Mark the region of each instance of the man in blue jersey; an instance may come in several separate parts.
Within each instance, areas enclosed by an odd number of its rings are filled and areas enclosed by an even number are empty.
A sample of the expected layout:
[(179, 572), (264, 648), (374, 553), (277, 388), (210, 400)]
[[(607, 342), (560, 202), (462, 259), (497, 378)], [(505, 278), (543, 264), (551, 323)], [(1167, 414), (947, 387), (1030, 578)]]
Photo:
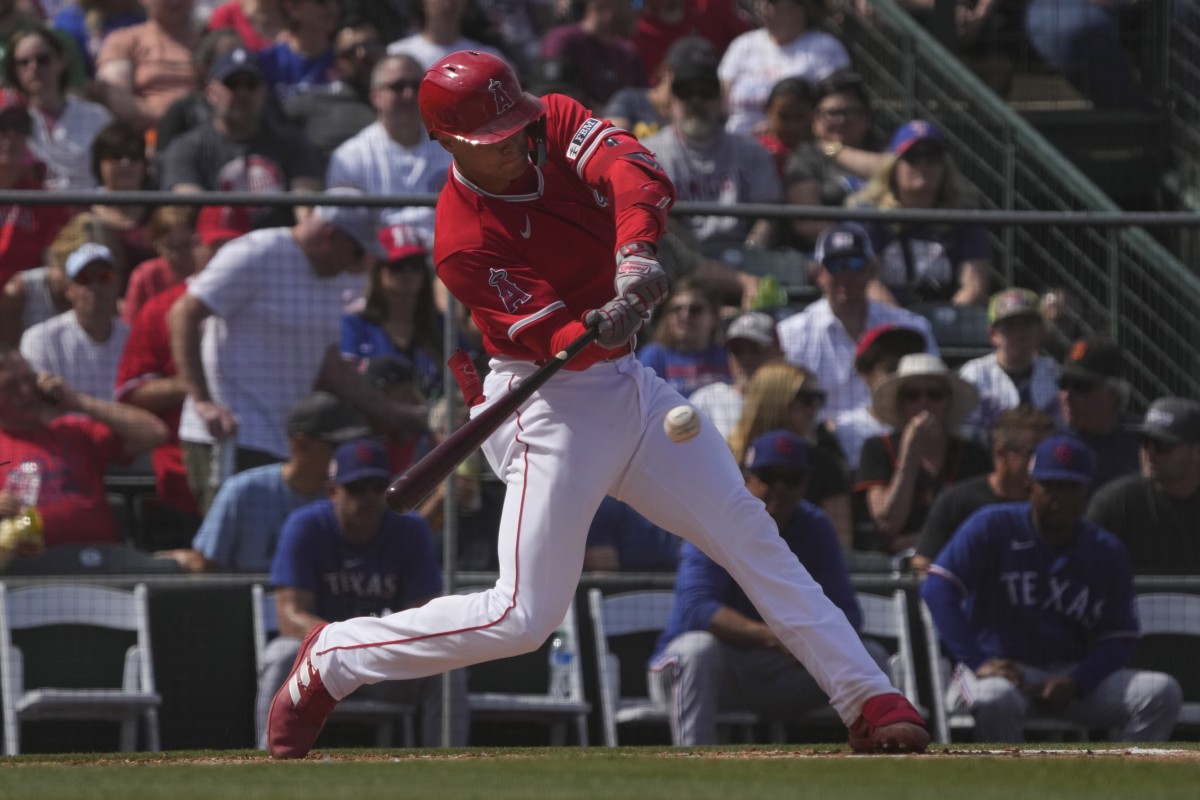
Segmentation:
[[(767, 626), (751, 602), (728, 573), (689, 542), (682, 546), (671, 618), (650, 661), (648, 679), (652, 697), (669, 704), (672, 738), (675, 745), (717, 744), (716, 720), (719, 710), (751, 710), (765, 719), (788, 720), (829, 702), (813, 678)], [(758, 436), (747, 451), (743, 464), (747, 489), (764, 502), (789, 548), (857, 631), (863, 619), (833, 525), (820, 509), (803, 499), (810, 469), (808, 446), (804, 439), (781, 429)], [(881, 665), (887, 661), (886, 651), (876, 642), (866, 641), (867, 652)]]
[(1032, 484), (1029, 502), (990, 505), (968, 518), (931, 566), (920, 593), (929, 607), (940, 636), (958, 664), (949, 702), (974, 714), (977, 741), (1022, 742), (1025, 719), (1032, 712), (1111, 731), (1114, 741), (1163, 741), (1171, 737), (1182, 699), (1179, 683), (1167, 674), (1129, 669), (1138, 635), (1131, 567), (1126, 549), (1113, 535), (1082, 518), (1096, 467), (1094, 454), (1081, 440), (1061, 434), (1042, 441), (1028, 470)]
[[(375, 440), (359, 439), (338, 446), (330, 465), (329, 498), (297, 509), (285, 520), (270, 572), (279, 623), (279, 637), (267, 645), (260, 676), (256, 721), (260, 746), (266, 747), (266, 720), (270, 701), (284, 682), (305, 634), (316, 625), (358, 617), (378, 616), (419, 606), (442, 593), (443, 583), (433, 535), (427, 523), (416, 514), (399, 515), (386, 508), (386, 491), (392, 476), (386, 449)], [(355, 696), (416, 706), (421, 710), (420, 745), (429, 746), (440, 744), (442, 706), (441, 675), (421, 679), (375, 683), (362, 687)], [(465, 673), (454, 672), (451, 683), (454, 694), (451, 742), (458, 747), (467, 744)]]

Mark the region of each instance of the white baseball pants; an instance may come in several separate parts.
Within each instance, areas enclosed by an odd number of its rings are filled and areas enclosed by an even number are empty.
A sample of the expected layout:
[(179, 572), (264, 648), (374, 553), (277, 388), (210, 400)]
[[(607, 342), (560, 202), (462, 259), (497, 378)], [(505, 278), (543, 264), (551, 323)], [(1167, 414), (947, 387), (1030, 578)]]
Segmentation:
[[(313, 654), (327, 690), (339, 700), (363, 684), (416, 678), (535, 650), (558, 626), (578, 585), (589, 524), (606, 493), (626, 502), (657, 525), (688, 539), (725, 568), (746, 592), (766, 622), (808, 670), (845, 723), (853, 723), (868, 697), (895, 691), (838, 608), (832, 604), (782, 540), (764, 506), (747, 491), (727, 444), (709, 423), (703, 425), (698, 436), (683, 444), (672, 443), (661, 429), (667, 411), (687, 401), (631, 355), (578, 371), (561, 370), (487, 440), (483, 450), (492, 468), (508, 485), (498, 538), (499, 577), (495, 587), (474, 594), (438, 597), (422, 607), (379, 618), (361, 618), (330, 624), (319, 635)], [(484, 384), (487, 397), (495, 399), (537, 368), (531, 363), (496, 358)]]

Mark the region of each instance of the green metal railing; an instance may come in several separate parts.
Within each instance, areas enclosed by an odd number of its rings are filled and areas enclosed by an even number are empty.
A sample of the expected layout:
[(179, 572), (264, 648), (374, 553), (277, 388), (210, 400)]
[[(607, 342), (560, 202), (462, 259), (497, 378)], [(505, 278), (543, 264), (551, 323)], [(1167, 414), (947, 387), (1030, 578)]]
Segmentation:
[[(935, 122), (948, 137), (957, 164), (978, 189), (982, 208), (1009, 211), (1119, 211), (1115, 204), (1002, 100), (996, 96), (892, 0), (870, 0), (876, 11), (872, 22), (848, 13), (837, 30), (873, 95), (874, 123), (884, 137), (901, 122), (919, 117)], [(1085, 327), (1114, 337), (1127, 351), (1137, 402), (1165, 395), (1200, 396), (1200, 278), (1142, 228), (1106, 229), (1007, 226), (994, 230), (997, 269), (1003, 282), (1040, 291), (1062, 286), (1078, 297), (1085, 312)]]
[(1163, 48), (1167, 81), (1167, 95), (1170, 126), (1170, 147), (1174, 169), (1170, 176), (1174, 192), (1188, 208), (1200, 208), (1200, 2), (1196, 0), (1173, 0), (1178, 19), (1170, 26), (1169, 47)]

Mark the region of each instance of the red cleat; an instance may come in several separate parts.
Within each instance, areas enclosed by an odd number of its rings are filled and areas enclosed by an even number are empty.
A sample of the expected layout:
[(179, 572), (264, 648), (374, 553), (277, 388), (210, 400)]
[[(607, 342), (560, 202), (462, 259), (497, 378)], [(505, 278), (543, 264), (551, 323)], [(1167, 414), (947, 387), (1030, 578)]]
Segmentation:
[(931, 738), (925, 726), (925, 721), (904, 696), (899, 694), (886, 694), (872, 697), (864, 704), (861, 715), (850, 728), (849, 743), (852, 749), (859, 752), (924, 752)]
[(314, 627), (305, 637), (288, 677), (273, 699), (268, 716), (267, 729), (268, 748), (272, 757), (279, 759), (300, 759), (308, 754), (337, 702), (324, 687), (322, 679), (310, 660), (311, 651), (320, 632), (327, 625), (323, 623)]

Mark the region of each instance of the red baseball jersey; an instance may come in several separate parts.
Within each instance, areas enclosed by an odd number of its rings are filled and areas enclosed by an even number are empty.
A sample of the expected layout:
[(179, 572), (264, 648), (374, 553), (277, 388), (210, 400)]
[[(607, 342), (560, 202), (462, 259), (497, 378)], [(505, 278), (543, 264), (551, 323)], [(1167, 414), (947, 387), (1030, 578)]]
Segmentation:
[[(469, 181), (454, 167), (437, 205), (434, 258), (439, 276), (450, 292), (470, 310), (489, 354), (540, 362), (548, 360), (570, 339), (583, 332), (581, 316), (614, 298), (615, 251), (627, 242), (656, 242), (664, 231), (667, 211), (674, 200), (674, 187), (652, 156), (632, 135), (592, 115), (578, 102), (559, 94), (544, 97), (547, 110), (546, 164), (531, 169), (506, 195), (489, 194)], [(596, 348), (571, 364), (579, 369), (615, 352)]]

